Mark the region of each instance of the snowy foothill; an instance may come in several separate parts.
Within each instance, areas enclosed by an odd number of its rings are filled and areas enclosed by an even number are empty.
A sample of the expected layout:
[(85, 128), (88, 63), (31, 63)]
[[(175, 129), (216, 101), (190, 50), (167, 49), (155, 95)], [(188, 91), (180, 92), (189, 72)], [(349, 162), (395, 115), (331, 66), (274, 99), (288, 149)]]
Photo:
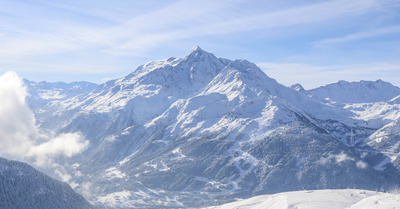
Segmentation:
[(203, 209), (281, 209), (359, 209), (400, 209), (400, 194), (395, 194), (364, 190), (348, 189), (343, 190), (317, 190), (301, 191), (287, 192), (270, 195), (263, 195), (241, 200), (217, 206), (208, 207)]

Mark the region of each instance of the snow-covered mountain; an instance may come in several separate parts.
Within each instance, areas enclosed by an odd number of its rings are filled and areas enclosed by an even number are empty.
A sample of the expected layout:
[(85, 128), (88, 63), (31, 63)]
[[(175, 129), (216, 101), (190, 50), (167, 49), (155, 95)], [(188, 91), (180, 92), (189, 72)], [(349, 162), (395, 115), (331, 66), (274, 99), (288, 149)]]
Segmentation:
[[(76, 189), (98, 204), (119, 208), (146, 207), (198, 207), (215, 204), (214, 200), (226, 202), (239, 198), (246, 198), (256, 195), (296, 190), (337, 188), (382, 189), (397, 188), (400, 184), (400, 169), (397, 149), (392, 149), (397, 142), (396, 138), (386, 140), (393, 152), (389, 154), (373, 143), (381, 132), (387, 133), (390, 129), (383, 126), (397, 121), (396, 99), (388, 98), (396, 95), (396, 88), (382, 81), (376, 81), (377, 88), (363, 89), (365, 82), (347, 84), (349, 97), (340, 96), (341, 88), (335, 92), (335, 85), (329, 86), (329, 90), (305, 90), (299, 85), (289, 88), (280, 84), (266, 75), (255, 65), (245, 60), (230, 60), (216, 57), (196, 46), (187, 57), (149, 62), (139, 67), (127, 76), (101, 84), (92, 91), (61, 99), (56, 99), (37, 105), (34, 100), (28, 100), (36, 115), (40, 127), (52, 132), (62, 133), (79, 132), (90, 141), (89, 148), (81, 155), (63, 163), (72, 177), (69, 183), (78, 185)], [(394, 111), (390, 113), (381, 110), (386, 105)], [(350, 100), (354, 96), (350, 89), (363, 94)], [(374, 107), (384, 112), (375, 113)], [(377, 92), (385, 90), (384, 97)], [(365, 99), (362, 95), (371, 96)], [(31, 91), (37, 91), (28, 86)]]
[[(336, 108), (349, 111), (349, 117), (362, 121), (359, 125), (379, 129), (370, 135), (364, 140), (365, 146), (373, 147), (386, 155), (380, 163), (373, 168), (380, 169), (384, 169), (387, 163), (393, 163), (398, 168), (399, 162), (397, 159), (400, 148), (400, 140), (399, 136), (400, 132), (400, 99), (400, 88), (382, 80), (370, 81), (351, 82), (341, 81), (311, 90), (304, 91), (302, 92), (312, 98), (320, 101)], [(381, 160), (383, 158), (377, 158)]]
[(34, 113), (37, 121), (39, 122), (38, 125), (45, 126), (49, 126), (53, 127), (60, 123), (63, 123), (63, 119), (56, 116), (57, 115), (53, 114), (59, 110), (53, 104), (58, 102), (81, 96), (86, 95), (95, 89), (99, 85), (92, 83), (83, 81), (81, 82), (73, 82), (69, 83), (59, 82), (52, 83), (43, 81), (41, 82), (37, 82), (31, 81), (24, 79), (23, 81), (27, 89), (27, 93), (30, 95), (27, 98), (27, 102)]
[(376, 192), (365, 190), (360, 190), (348, 189), (346, 190), (319, 190), (301, 191), (280, 193), (272, 195), (265, 195), (253, 197), (248, 199), (240, 200), (230, 203), (218, 206), (207, 207), (206, 209), (231, 209), (235, 208), (248, 209), (252, 209), (256, 208), (261, 209), (267, 209), (271, 208), (278, 209), (296, 208), (319, 209), (323, 208), (342, 209), (348, 208), (351, 209), (393, 209), (400, 208), (400, 195), (387, 193)]
[(94, 208), (91, 204), (86, 201), (82, 196), (74, 192), (71, 187), (67, 184), (51, 178), (36, 170), (32, 167), (24, 163), (0, 158), (0, 208), (8, 209), (13, 208), (35, 209), (40, 208), (45, 209), (49, 208), (54, 209), (58, 208), (61, 209), (74, 209), (78, 208), (85, 209)]
[(400, 88), (393, 85), (387, 82), (380, 80), (375, 81), (367, 81), (353, 82), (341, 81), (314, 89), (308, 90), (307, 94), (316, 99), (322, 101), (328, 102), (332, 101), (340, 103), (368, 103), (377, 102), (388, 101), (400, 95)]
[(347, 112), (348, 117), (358, 120), (364, 126), (375, 128), (379, 128), (400, 118), (400, 114), (399, 110), (400, 106), (400, 100), (398, 100), (400, 93), (400, 88), (382, 80), (370, 81), (351, 82), (341, 81), (314, 89), (301, 92), (312, 98), (328, 105), (342, 110), (342, 112)]
[(28, 92), (30, 95), (30, 99), (34, 99), (51, 100), (49, 101), (56, 100), (63, 100), (71, 98), (80, 94), (86, 94), (90, 92), (97, 87), (97, 84), (92, 83), (83, 81), (81, 82), (70, 82), (72, 83), (56, 82), (54, 83), (42, 81), (43, 82), (37, 82), (31, 81), (24, 79), (24, 83), (27, 87), (29, 91)]

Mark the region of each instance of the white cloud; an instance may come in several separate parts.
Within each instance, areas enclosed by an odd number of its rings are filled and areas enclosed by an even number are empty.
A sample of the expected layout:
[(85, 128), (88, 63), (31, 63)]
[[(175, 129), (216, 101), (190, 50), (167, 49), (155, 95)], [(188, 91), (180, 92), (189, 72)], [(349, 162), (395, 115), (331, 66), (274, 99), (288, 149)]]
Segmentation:
[(88, 145), (88, 141), (84, 140), (84, 138), (81, 134), (77, 133), (64, 133), (54, 138), (49, 141), (42, 143), (32, 147), (29, 151), (28, 155), (36, 158), (38, 164), (43, 164), (49, 161), (49, 159), (59, 156), (63, 156), (70, 157), (81, 152), (86, 149)]
[(358, 160), (356, 164), (357, 168), (364, 169), (368, 166), (367, 163), (363, 162), (365, 161), (360, 160), (359, 161)]
[(55, 171), (55, 175), (56, 173), (59, 177), (60, 175), (61, 180), (65, 182), (69, 182), (69, 180), (73, 177), (64, 171), (65, 170), (56, 169)]
[(23, 82), (14, 72), (8, 72), (0, 76), (0, 156), (21, 160), (26, 160), (33, 159), (37, 164), (44, 165), (52, 165), (54, 157), (61, 156), (70, 157), (81, 152), (87, 148), (88, 142), (78, 133), (67, 133), (54, 137), (40, 135), (35, 123), (34, 115), (26, 103), (25, 98), (27, 95)]
[(334, 154), (330, 154), (326, 157), (321, 157), (321, 159), (319, 161), (320, 164), (324, 165), (328, 163), (332, 162), (333, 159), (337, 164), (340, 164), (345, 161), (354, 161), (355, 159), (349, 156), (343, 152), (340, 153), (336, 155)]
[(400, 33), (400, 26), (392, 26), (390, 27), (380, 28), (375, 30), (367, 31), (351, 34), (341, 37), (326, 39), (319, 41), (315, 42), (314, 45), (319, 46), (325, 46), (327, 45), (339, 43), (351, 41), (363, 39), (377, 37), (384, 35), (395, 33)]
[(350, 161), (354, 161), (354, 158), (350, 157), (346, 154), (343, 152), (337, 155), (334, 155), (334, 157), (337, 163), (341, 163), (345, 161), (352, 160)]
[(8, 72), (0, 77), (0, 149), (0, 153), (8, 155), (16, 155), (20, 156), (25, 154), (33, 144), (31, 138), (35, 138), (36, 131), (34, 115), (25, 103), (26, 91), (20, 78), (13, 72)]

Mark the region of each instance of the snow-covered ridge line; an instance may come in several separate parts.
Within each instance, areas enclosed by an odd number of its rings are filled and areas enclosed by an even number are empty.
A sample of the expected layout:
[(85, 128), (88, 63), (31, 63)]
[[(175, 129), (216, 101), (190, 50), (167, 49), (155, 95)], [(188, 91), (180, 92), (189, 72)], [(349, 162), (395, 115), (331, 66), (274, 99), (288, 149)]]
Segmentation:
[(304, 91), (306, 94), (313, 98), (321, 101), (328, 102), (332, 101), (340, 103), (362, 103), (383, 102), (387, 102), (400, 95), (400, 88), (389, 83), (381, 80), (373, 81), (368, 81), (350, 82), (342, 80), (336, 83), (330, 84), (313, 89)]

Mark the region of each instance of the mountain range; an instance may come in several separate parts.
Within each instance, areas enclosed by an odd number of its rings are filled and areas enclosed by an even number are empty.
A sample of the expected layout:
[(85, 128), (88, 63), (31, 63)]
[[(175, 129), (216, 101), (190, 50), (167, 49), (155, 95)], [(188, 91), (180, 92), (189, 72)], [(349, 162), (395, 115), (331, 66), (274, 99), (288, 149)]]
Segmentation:
[(27, 101), (35, 115), (37, 124), (42, 130), (58, 134), (80, 132), (89, 142), (89, 148), (73, 158), (59, 160), (71, 177), (67, 183), (78, 185), (74, 188), (99, 207), (130, 208), (157, 208), (202, 207), (233, 201), (237, 198), (249, 198), (257, 195), (309, 189), (348, 189), (389, 190), (398, 188), (400, 184), (400, 135), (400, 88), (381, 80), (353, 82), (342, 81), (306, 91), (299, 83), (288, 88), (268, 76), (254, 64), (245, 60), (230, 60), (217, 57), (197, 46), (185, 57), (154, 61), (138, 67), (127, 76), (98, 85), (86, 82), (56, 83), (25, 81), (29, 95)]

